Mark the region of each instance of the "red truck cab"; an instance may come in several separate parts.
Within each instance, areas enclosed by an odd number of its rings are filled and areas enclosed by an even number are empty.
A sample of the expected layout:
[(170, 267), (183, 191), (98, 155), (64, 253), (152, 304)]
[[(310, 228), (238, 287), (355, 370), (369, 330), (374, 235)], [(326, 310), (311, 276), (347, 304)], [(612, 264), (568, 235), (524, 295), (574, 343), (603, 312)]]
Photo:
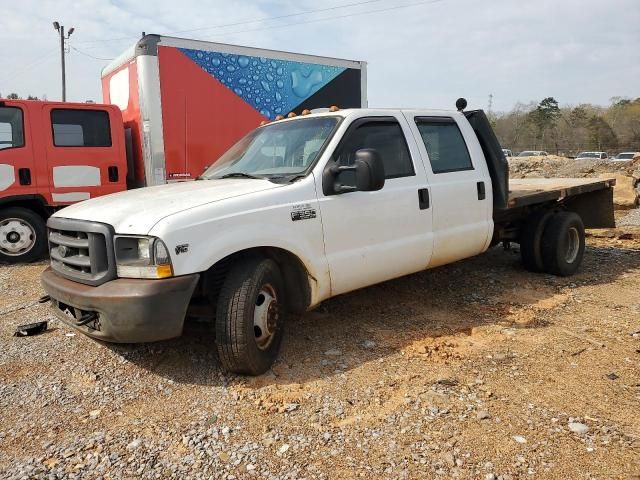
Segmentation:
[(47, 252), (47, 243), (45, 223), (49, 215), (58, 209), (75, 202), (127, 189), (127, 160), (122, 115), (119, 108), (112, 105), (0, 99), (0, 261), (13, 263), (37, 259)]

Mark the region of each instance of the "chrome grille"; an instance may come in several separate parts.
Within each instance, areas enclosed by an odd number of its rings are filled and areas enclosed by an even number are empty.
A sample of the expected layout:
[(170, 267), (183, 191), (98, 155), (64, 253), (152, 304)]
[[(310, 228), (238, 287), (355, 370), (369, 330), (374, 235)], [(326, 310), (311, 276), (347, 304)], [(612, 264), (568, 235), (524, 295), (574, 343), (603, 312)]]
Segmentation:
[(101, 223), (53, 217), (47, 222), (48, 228), (49, 250), (52, 269), (63, 277), (89, 285), (99, 285), (116, 277), (116, 270), (113, 252), (113, 230), (111, 226)]

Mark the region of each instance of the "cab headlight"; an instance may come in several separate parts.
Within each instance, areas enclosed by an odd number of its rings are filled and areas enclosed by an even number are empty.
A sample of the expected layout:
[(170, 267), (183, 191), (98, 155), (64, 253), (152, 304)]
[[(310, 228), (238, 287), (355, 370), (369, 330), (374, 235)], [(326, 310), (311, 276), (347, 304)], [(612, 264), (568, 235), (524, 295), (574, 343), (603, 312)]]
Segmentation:
[(169, 251), (163, 241), (156, 237), (142, 236), (115, 236), (115, 252), (118, 277), (129, 278), (141, 278), (150, 279), (165, 278), (173, 276), (173, 271)]

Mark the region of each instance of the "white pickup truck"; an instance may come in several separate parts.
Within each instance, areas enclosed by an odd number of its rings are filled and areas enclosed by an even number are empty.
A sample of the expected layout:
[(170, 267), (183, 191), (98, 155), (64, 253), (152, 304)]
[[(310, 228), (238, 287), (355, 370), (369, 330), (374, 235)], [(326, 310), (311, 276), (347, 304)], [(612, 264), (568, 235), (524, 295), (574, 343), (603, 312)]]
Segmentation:
[(551, 179), (508, 181), (508, 164), (483, 111), (463, 111), (466, 102), (460, 102), (458, 111), (355, 109), (321, 112), (272, 122), (249, 133), (193, 182), (178, 183), (118, 193), (77, 204), (56, 213), (48, 222), (51, 265), (42, 275), (42, 284), (52, 300), (52, 307), (62, 320), (91, 337), (111, 342), (150, 342), (180, 336), (186, 316), (209, 317), (215, 324), (215, 340), (223, 367), (230, 371), (248, 374), (265, 373), (277, 356), (287, 311), (303, 312), (336, 295), (480, 254), (496, 243), (520, 242), (523, 262), (528, 269), (569, 276), (579, 267), (584, 253), (584, 227), (613, 227), (612, 179)]

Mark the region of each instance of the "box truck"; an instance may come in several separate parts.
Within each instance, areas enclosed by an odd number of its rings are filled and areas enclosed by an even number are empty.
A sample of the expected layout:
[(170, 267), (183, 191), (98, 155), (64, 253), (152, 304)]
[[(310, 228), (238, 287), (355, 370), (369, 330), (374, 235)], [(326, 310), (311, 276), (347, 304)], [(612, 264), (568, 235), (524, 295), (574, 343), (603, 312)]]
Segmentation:
[(0, 261), (28, 261), (41, 257), (46, 251), (45, 220), (57, 209), (78, 201), (126, 189), (195, 179), (216, 159), (249, 131), (262, 124), (288, 114), (336, 105), (342, 108), (366, 106), (366, 64), (361, 62), (146, 34), (102, 71), (103, 104), (88, 104), (11, 100), (0, 100)]

